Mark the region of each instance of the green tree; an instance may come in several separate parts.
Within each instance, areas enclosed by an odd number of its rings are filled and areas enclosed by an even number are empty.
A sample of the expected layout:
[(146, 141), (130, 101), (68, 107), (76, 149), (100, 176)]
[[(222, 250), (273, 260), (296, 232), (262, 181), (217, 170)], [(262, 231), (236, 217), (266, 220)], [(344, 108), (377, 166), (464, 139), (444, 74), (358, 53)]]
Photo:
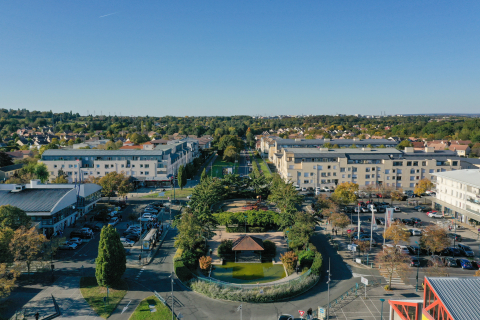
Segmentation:
[(403, 150), (407, 147), (411, 147), (413, 146), (411, 142), (408, 140), (404, 140), (402, 141), (395, 147), (399, 150)]
[(0, 230), (0, 263), (9, 263), (13, 261), (13, 257), (11, 252), (9, 248), (9, 245), (13, 238), (14, 232), (14, 230), (9, 227), (1, 227)]
[(237, 152), (235, 147), (233, 146), (227, 146), (225, 150), (224, 151), (223, 156), (223, 160), (226, 161), (230, 162), (234, 162), (236, 157), (237, 157)]
[(125, 249), (120, 241), (120, 237), (115, 228), (110, 225), (107, 225), (102, 228), (98, 250), (98, 255), (95, 261), (96, 267), (96, 278), (99, 286), (111, 286), (117, 284), (120, 280), (126, 269), (126, 260)]
[(48, 179), (50, 174), (47, 167), (44, 163), (38, 163), (35, 165), (34, 172), (35, 176), (39, 179), (40, 179), (42, 183), (44, 183), (49, 180)]
[(180, 219), (175, 220), (174, 224), (178, 231), (177, 235), (175, 238), (175, 247), (190, 251), (193, 251), (197, 245), (202, 241), (202, 228), (200, 220), (192, 213), (185, 212), (181, 215)]
[(124, 179), (123, 178), (118, 187), (118, 188), (117, 192), (120, 197), (124, 197), (130, 192), (133, 190), (133, 185), (127, 178)]
[(7, 165), (12, 165), (14, 164), (11, 157), (6, 153), (5, 152), (0, 150), (0, 167), (9, 166)]
[(208, 177), (206, 172), (206, 168), (204, 168), (201, 174), (200, 181), (205, 181), (207, 178)]
[(177, 175), (178, 184), (181, 190), (182, 190), (185, 185), (186, 185), (187, 181), (187, 177), (186, 170), (183, 164), (179, 168)]
[(13, 229), (14, 231), (23, 226), (28, 228), (30, 226), (31, 218), (26, 215), (25, 211), (21, 210), (20, 208), (9, 205), (2, 205), (0, 208), (0, 227), (2, 228), (7, 227)]

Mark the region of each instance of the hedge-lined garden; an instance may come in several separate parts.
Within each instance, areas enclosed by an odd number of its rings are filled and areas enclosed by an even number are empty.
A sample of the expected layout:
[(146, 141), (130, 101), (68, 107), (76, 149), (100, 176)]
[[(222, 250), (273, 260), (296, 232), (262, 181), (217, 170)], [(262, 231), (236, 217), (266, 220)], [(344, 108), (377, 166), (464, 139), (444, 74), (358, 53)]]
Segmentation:
[(226, 232), (239, 233), (237, 232), (258, 233), (272, 231), (277, 231), (278, 227), (279, 213), (270, 210), (264, 211), (249, 210), (242, 212), (222, 212), (213, 214), (214, 217), (217, 223), (226, 227)]

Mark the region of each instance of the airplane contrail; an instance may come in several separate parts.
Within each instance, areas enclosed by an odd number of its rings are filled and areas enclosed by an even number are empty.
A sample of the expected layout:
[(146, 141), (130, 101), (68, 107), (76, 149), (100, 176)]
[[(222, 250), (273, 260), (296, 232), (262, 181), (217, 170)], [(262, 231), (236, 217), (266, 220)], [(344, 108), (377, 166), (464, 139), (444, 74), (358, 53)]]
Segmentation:
[(113, 13), (112, 13), (100, 16), (99, 18), (101, 18), (116, 14), (119, 12), (115, 12)]

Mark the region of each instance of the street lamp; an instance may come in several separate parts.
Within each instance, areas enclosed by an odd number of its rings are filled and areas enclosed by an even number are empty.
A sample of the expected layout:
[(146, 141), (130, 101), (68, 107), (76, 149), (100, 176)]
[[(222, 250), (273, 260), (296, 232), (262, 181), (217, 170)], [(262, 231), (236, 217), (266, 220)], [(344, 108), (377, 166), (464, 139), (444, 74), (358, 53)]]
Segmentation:
[(380, 299), (381, 303), (382, 303), (381, 308), (381, 320), (383, 320), (383, 304), (385, 300), (386, 299), (381, 298), (383, 299)]
[(420, 259), (419, 261), (420, 246), (418, 242), (416, 240), (415, 242), (418, 246), (417, 255), (418, 263), (417, 267), (416, 284), (416, 292), (418, 292), (418, 285), (419, 271)]
[(172, 306), (172, 320), (174, 320), (174, 300), (173, 291), (174, 277), (174, 273), (172, 270), (172, 273), (170, 277), (171, 279), (171, 290)]

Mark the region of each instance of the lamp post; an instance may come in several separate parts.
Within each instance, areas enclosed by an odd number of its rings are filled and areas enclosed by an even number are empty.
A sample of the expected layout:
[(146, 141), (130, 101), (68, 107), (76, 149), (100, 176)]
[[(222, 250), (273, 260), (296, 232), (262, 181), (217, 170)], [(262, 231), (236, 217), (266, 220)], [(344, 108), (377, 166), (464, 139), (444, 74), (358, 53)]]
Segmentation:
[(171, 290), (172, 306), (172, 320), (174, 320), (174, 300), (173, 291), (174, 277), (174, 273), (172, 270), (172, 273), (170, 277), (171, 277)]
[(416, 292), (418, 292), (418, 287), (419, 271), (419, 267), (420, 263), (419, 256), (420, 250), (420, 246), (417, 241), (414, 242), (417, 244), (418, 248), (417, 253), (417, 257), (418, 263), (417, 267), (416, 284)]
[(327, 314), (326, 319), (329, 319), (329, 315), (330, 299), (330, 290), (329, 292), (330, 284), (331, 269), (330, 266), (330, 257), (329, 259), (329, 268), (327, 272), (328, 272), (328, 278), (327, 282), (328, 290), (328, 299), (327, 310)]
[(381, 320), (383, 320), (383, 304), (385, 300), (386, 299), (381, 298), (383, 299), (380, 299), (381, 303), (382, 303), (381, 308)]

